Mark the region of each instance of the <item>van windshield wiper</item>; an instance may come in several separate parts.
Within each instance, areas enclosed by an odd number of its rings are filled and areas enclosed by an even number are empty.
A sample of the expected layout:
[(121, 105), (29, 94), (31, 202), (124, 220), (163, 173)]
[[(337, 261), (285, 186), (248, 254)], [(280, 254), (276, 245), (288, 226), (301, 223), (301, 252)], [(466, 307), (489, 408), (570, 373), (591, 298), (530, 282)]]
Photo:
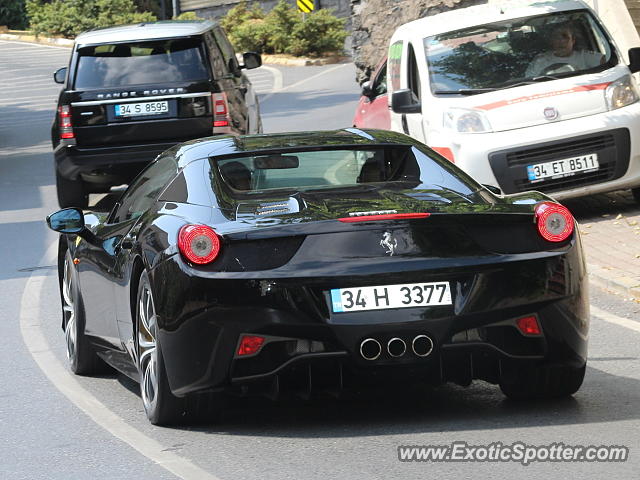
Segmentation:
[(477, 88), (473, 89), (471, 88), (467, 88), (455, 90), (437, 90), (432, 93), (439, 95), (472, 95), (490, 92), (497, 90), (497, 88)]

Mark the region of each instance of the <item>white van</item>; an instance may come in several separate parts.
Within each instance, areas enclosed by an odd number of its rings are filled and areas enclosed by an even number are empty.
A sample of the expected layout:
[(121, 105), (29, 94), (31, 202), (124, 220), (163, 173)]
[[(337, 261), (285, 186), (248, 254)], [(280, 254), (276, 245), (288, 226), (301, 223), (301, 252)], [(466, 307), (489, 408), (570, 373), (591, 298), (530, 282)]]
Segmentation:
[(580, 0), (562, 0), (530, 3), (513, 0), (456, 10), (417, 20), (399, 27), (391, 38), (388, 59), (388, 88), (391, 100), (391, 129), (408, 134), (430, 146), (454, 162), (481, 183), (497, 186), (506, 194), (532, 189), (548, 193), (558, 199), (629, 188), (640, 202), (640, 101), (633, 72), (640, 71), (640, 49), (629, 49), (630, 66), (626, 65), (620, 52), (594, 12)]

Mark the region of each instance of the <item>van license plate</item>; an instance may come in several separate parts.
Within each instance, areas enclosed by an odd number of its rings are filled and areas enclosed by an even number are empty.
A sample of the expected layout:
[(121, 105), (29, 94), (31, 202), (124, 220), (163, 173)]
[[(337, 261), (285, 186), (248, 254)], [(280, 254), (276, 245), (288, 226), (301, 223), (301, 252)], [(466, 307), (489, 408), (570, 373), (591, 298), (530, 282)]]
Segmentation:
[(115, 104), (115, 117), (127, 117), (149, 115), (154, 115), (168, 113), (169, 110), (168, 101), (158, 101), (154, 102), (135, 103), (119, 104)]
[(527, 172), (528, 180), (532, 182), (554, 177), (558, 178), (579, 173), (597, 170), (599, 168), (598, 155), (594, 153), (585, 155), (527, 166)]
[(330, 291), (333, 313), (369, 310), (430, 306), (451, 305), (452, 301), (449, 282), (424, 283), (390, 285), (334, 289)]

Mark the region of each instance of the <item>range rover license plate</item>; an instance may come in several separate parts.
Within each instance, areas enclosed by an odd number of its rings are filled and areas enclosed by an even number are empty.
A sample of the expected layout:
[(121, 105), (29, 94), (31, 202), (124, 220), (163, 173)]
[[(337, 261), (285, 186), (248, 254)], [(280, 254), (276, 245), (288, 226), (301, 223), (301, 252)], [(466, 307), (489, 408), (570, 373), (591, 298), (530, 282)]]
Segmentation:
[(579, 173), (597, 170), (599, 168), (598, 155), (595, 153), (585, 155), (542, 163), (527, 166), (527, 172), (528, 180), (532, 182), (554, 177), (558, 178)]
[(154, 115), (168, 113), (169, 109), (168, 101), (158, 101), (154, 102), (134, 103), (121, 104), (117, 104), (114, 106), (115, 110), (115, 117), (128, 117), (150, 115)]

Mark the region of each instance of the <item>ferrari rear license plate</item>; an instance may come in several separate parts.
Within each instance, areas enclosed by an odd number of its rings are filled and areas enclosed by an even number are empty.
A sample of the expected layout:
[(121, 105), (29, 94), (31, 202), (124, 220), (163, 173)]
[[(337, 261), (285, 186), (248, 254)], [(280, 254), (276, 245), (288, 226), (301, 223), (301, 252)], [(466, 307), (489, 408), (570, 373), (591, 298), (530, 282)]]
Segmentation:
[(552, 177), (560, 177), (599, 169), (598, 155), (595, 153), (585, 155), (542, 163), (527, 166), (527, 175), (529, 181), (537, 181)]
[(334, 289), (330, 290), (333, 313), (369, 310), (417, 307), (451, 305), (452, 301), (449, 282), (424, 283), (389, 285)]
[(169, 109), (168, 101), (158, 101), (154, 102), (135, 103), (121, 104), (115, 104), (115, 117), (127, 117), (149, 115), (154, 115), (167, 113)]

